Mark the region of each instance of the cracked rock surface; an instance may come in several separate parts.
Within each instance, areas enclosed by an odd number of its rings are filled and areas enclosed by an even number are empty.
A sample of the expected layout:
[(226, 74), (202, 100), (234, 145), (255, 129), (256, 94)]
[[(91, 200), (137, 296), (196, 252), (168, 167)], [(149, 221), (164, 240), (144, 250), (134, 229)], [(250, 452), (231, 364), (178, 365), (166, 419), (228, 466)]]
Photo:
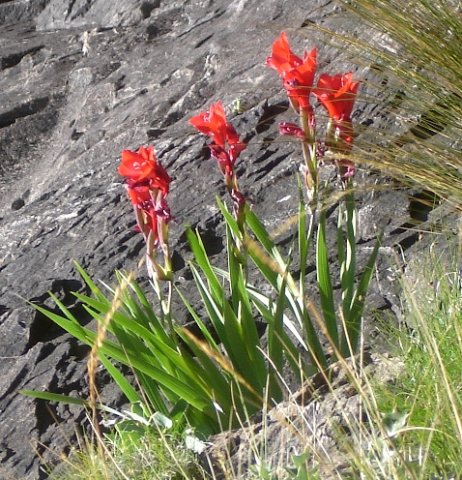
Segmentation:
[[(330, 0), (188, 0), (112, 1), (110, 7), (106, 0), (13, 0), (0, 2), (0, 479), (46, 479), (41, 463), (53, 463), (75, 440), (75, 432), (85, 419), (81, 409), (36, 401), (18, 394), (19, 389), (37, 389), (85, 397), (87, 393), (85, 361), (89, 351), (28, 305), (27, 301), (53, 308), (47, 293), (51, 291), (84, 323), (89, 320), (70, 292), (84, 289), (71, 260), (79, 262), (95, 280), (114, 283), (113, 270), (134, 268), (143, 250), (143, 238), (132, 230), (135, 223), (121, 180), (116, 171), (121, 149), (153, 144), (160, 160), (173, 178), (169, 201), (175, 220), (171, 234), (178, 285), (188, 291), (187, 250), (184, 232), (186, 224), (199, 227), (213, 259), (223, 251), (223, 227), (214, 198), (225, 193), (221, 176), (204, 146), (204, 139), (189, 127), (186, 119), (221, 98), (234, 124), (249, 145), (239, 162), (238, 173), (244, 191), (271, 231), (282, 225), (280, 243), (289, 242), (292, 232), (283, 225), (297, 209), (296, 177), (301, 159), (297, 143), (279, 141), (278, 122), (295, 119), (276, 74), (263, 65), (275, 38), (283, 28), (289, 34), (294, 50), (300, 52), (318, 42), (322, 70), (354, 70), (357, 76), (366, 80), (376, 75), (369, 67), (356, 68), (346, 52), (336, 49), (310, 25), (354, 31), (361, 27)], [(409, 219), (409, 195), (405, 190), (364, 195), (359, 211), (361, 247), (366, 254), (373, 244), (377, 229), (385, 229), (385, 247), (410, 237), (401, 227)], [(384, 283), (375, 285), (370, 299), (375, 308), (387, 308), (393, 301), (393, 290), (389, 288), (390, 262), (385, 248), (377, 265)], [(359, 100), (354, 120), (365, 128), (373, 122), (375, 128), (401, 128), (375, 105)], [(124, 401), (102, 372), (99, 382), (103, 397), (112, 406)], [(237, 99), (244, 108), (242, 114), (233, 113), (232, 105)], [(359, 174), (358, 182), (373, 182), (367, 173)], [(177, 305), (179, 322), (187, 317)], [(378, 92), (380, 104), (386, 100), (386, 94)], [(409, 248), (417, 239), (410, 239), (404, 247)]]

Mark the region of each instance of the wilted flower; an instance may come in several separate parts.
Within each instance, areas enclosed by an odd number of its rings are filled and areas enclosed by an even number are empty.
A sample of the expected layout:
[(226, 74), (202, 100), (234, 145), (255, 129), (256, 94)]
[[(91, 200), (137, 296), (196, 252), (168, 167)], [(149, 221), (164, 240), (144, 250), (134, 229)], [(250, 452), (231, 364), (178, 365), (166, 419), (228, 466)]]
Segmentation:
[(316, 48), (304, 53), (303, 59), (293, 53), (290, 47), (286, 33), (282, 32), (273, 44), (271, 56), (266, 59), (266, 64), (276, 70), (283, 80), (283, 85), (286, 90), (294, 108), (298, 111), (300, 108), (310, 113), (312, 110), (309, 101), (309, 96), (312, 88), (316, 70), (317, 52)]
[(340, 159), (337, 163), (339, 171), (340, 176), (343, 181), (345, 181), (350, 178), (351, 178), (355, 175), (356, 171), (356, 165), (352, 162), (347, 159)]

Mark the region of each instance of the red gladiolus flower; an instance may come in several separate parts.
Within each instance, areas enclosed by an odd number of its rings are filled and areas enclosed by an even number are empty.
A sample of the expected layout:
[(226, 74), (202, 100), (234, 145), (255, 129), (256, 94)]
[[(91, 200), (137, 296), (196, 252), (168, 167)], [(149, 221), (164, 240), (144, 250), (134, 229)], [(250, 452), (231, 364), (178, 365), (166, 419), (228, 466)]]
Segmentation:
[(171, 180), (165, 169), (159, 164), (152, 146), (148, 147), (141, 147), (135, 152), (128, 150), (122, 151), (122, 155), (121, 162), (118, 168), (118, 172), (126, 178), (126, 185), (129, 198), (135, 209), (139, 229), (147, 238), (150, 233), (156, 246), (158, 239), (158, 219), (161, 218), (163, 223), (170, 221), (170, 214), (165, 199), (168, 193)]
[(353, 73), (348, 73), (341, 75), (337, 75), (331, 76), (327, 74), (322, 74), (318, 81), (317, 87), (312, 92), (327, 110), (331, 119), (335, 122), (351, 122), (351, 115), (359, 86), (359, 82), (352, 82)]
[[(126, 180), (127, 193), (134, 208), (137, 224), (137, 230), (143, 234), (146, 244), (146, 253), (148, 273), (152, 279), (171, 281), (172, 277), (172, 268), (168, 242), (168, 224), (172, 217), (166, 200), (171, 180), (165, 169), (158, 162), (152, 146), (148, 147), (140, 147), (136, 152), (128, 150), (122, 151), (122, 156), (118, 171)], [(161, 251), (164, 258), (164, 266), (159, 265), (157, 249)]]
[(212, 142), (209, 146), (212, 155), (218, 162), (223, 174), (231, 176), (233, 173), (234, 165), (239, 155), (246, 147), (245, 143), (241, 142), (239, 137), (233, 126), (227, 121), (223, 105), (220, 101), (211, 105), (208, 112), (202, 112), (189, 120), (189, 123), (202, 133), (212, 138)]
[(148, 147), (140, 147), (137, 152), (126, 150), (122, 151), (122, 159), (118, 169), (119, 174), (126, 177), (129, 188), (134, 188), (138, 186), (145, 186), (151, 189), (157, 189), (161, 191), (163, 196), (167, 195), (169, 191), (169, 187), (171, 179), (164, 168), (158, 162), (152, 146)]
[(135, 185), (130, 188), (130, 179), (127, 182), (127, 189), (128, 195), (132, 204), (137, 207), (146, 211), (153, 207), (153, 203), (150, 191), (149, 186), (145, 185)]
[[(350, 151), (353, 145), (355, 135), (351, 119), (351, 115), (359, 86), (359, 82), (352, 81), (353, 73), (345, 73), (332, 76), (325, 74), (320, 76), (317, 86), (313, 91), (318, 100), (326, 109), (331, 119), (326, 139), (326, 145), (334, 151), (340, 153), (346, 153)], [(354, 175), (356, 170), (356, 165), (347, 159), (342, 159), (337, 161), (341, 178), (345, 181)]]
[[(211, 105), (208, 112), (202, 112), (189, 120), (189, 123), (202, 133), (211, 137), (215, 144), (225, 148), (228, 131), (228, 124), (223, 106), (221, 102), (216, 103)], [(233, 133), (230, 128), (230, 133)]]
[(309, 95), (311, 91), (315, 74), (317, 61), (317, 50), (315, 47), (309, 52), (304, 53), (303, 59), (294, 54), (291, 50), (286, 33), (282, 32), (272, 45), (272, 54), (266, 60), (266, 64), (276, 70), (282, 78), (284, 87), (293, 103), (296, 110), (301, 109), (311, 112), (311, 107), (309, 103)]

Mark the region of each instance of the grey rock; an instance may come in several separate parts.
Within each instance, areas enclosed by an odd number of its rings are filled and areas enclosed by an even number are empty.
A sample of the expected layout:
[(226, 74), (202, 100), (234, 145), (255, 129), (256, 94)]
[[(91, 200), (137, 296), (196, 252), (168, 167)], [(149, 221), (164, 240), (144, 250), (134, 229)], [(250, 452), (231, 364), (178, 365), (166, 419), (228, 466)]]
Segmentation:
[(34, 0), (30, 1), (4, 0), (0, 4), (0, 25), (10, 26), (11, 24), (15, 24), (19, 21), (27, 21), (32, 20), (37, 17), (45, 7), (49, 0)]
[[(50, 404), (51, 416), (44, 403), (19, 396), (18, 389), (37, 389), (86, 396), (85, 363), (87, 350), (27, 305), (27, 301), (54, 308), (47, 295), (50, 290), (85, 323), (89, 320), (70, 292), (83, 290), (71, 260), (76, 259), (96, 281), (114, 283), (114, 269), (134, 269), (144, 247), (141, 237), (133, 231), (135, 222), (116, 169), (122, 149), (153, 143), (159, 158), (174, 179), (169, 202), (175, 218), (171, 236), (175, 259), (177, 283), (192, 296), (186, 264), (189, 257), (184, 232), (186, 223), (202, 230), (207, 248), (217, 263), (224, 246), (222, 239), (223, 227), (215, 202), (215, 195), (224, 193), (222, 178), (204, 147), (205, 139), (193, 131), (185, 120), (218, 99), (223, 99), (234, 124), (249, 144), (238, 165), (241, 186), (270, 230), (279, 229), (278, 242), (287, 246), (291, 239), (288, 217), (296, 213), (296, 177), (301, 158), (296, 143), (278, 141), (278, 121), (294, 119), (276, 74), (263, 65), (272, 43), (282, 27), (288, 31), (297, 52), (318, 42), (321, 68), (355, 69), (359, 78), (374, 79), (377, 73), (365, 66), (357, 70), (347, 53), (321, 41), (321, 33), (308, 28), (311, 23), (354, 32), (360, 27), (330, 0), (302, 2), (268, 0), (120, 1), (46, 0), (0, 2), (0, 353), (1, 357), (0, 408), (0, 478), (46, 479), (39, 457), (52, 464), (68, 446), (58, 432), (64, 432), (71, 444), (83, 419), (83, 412)], [(361, 199), (361, 262), (368, 255), (377, 230), (385, 229), (387, 246), (410, 236), (401, 227), (409, 217), (407, 192), (388, 197), (366, 194)], [(359, 101), (355, 119), (367, 141), (369, 123), (378, 128), (390, 128), (390, 120), (378, 107)], [(393, 301), (392, 282), (383, 277), (384, 285), (375, 285), (370, 304), (381, 309)], [(108, 390), (108, 402), (115, 406), (120, 400), (106, 378), (101, 376), (100, 388)], [(384, 105), (392, 92), (375, 91), (372, 82), (364, 87)], [(243, 114), (232, 114), (232, 104), (237, 98), (245, 108)], [(180, 305), (174, 305), (178, 320), (187, 322), (187, 315)], [(391, 266), (385, 253), (378, 264), (382, 272)], [(366, 173), (358, 175), (358, 182), (373, 182)], [(336, 225), (333, 210), (329, 226)], [(394, 125), (397, 136), (403, 125)]]

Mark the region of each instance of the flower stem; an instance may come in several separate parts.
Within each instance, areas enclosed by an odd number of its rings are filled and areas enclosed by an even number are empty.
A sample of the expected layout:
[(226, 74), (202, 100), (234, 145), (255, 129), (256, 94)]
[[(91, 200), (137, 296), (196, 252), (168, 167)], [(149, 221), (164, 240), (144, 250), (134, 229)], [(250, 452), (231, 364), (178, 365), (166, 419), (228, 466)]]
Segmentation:
[(310, 123), (314, 117), (311, 113), (303, 109), (300, 109), (300, 125), (304, 134), (304, 138), (302, 141), (302, 148), (305, 165), (305, 183), (307, 191), (308, 203), (311, 211), (317, 207), (319, 179), (316, 150), (316, 146), (315, 129)]
[(246, 201), (244, 196), (240, 191), (236, 175), (234, 172), (231, 174), (225, 174), (225, 181), (228, 193), (233, 201), (233, 211), (240, 230), (243, 236), (245, 232), (245, 207)]

